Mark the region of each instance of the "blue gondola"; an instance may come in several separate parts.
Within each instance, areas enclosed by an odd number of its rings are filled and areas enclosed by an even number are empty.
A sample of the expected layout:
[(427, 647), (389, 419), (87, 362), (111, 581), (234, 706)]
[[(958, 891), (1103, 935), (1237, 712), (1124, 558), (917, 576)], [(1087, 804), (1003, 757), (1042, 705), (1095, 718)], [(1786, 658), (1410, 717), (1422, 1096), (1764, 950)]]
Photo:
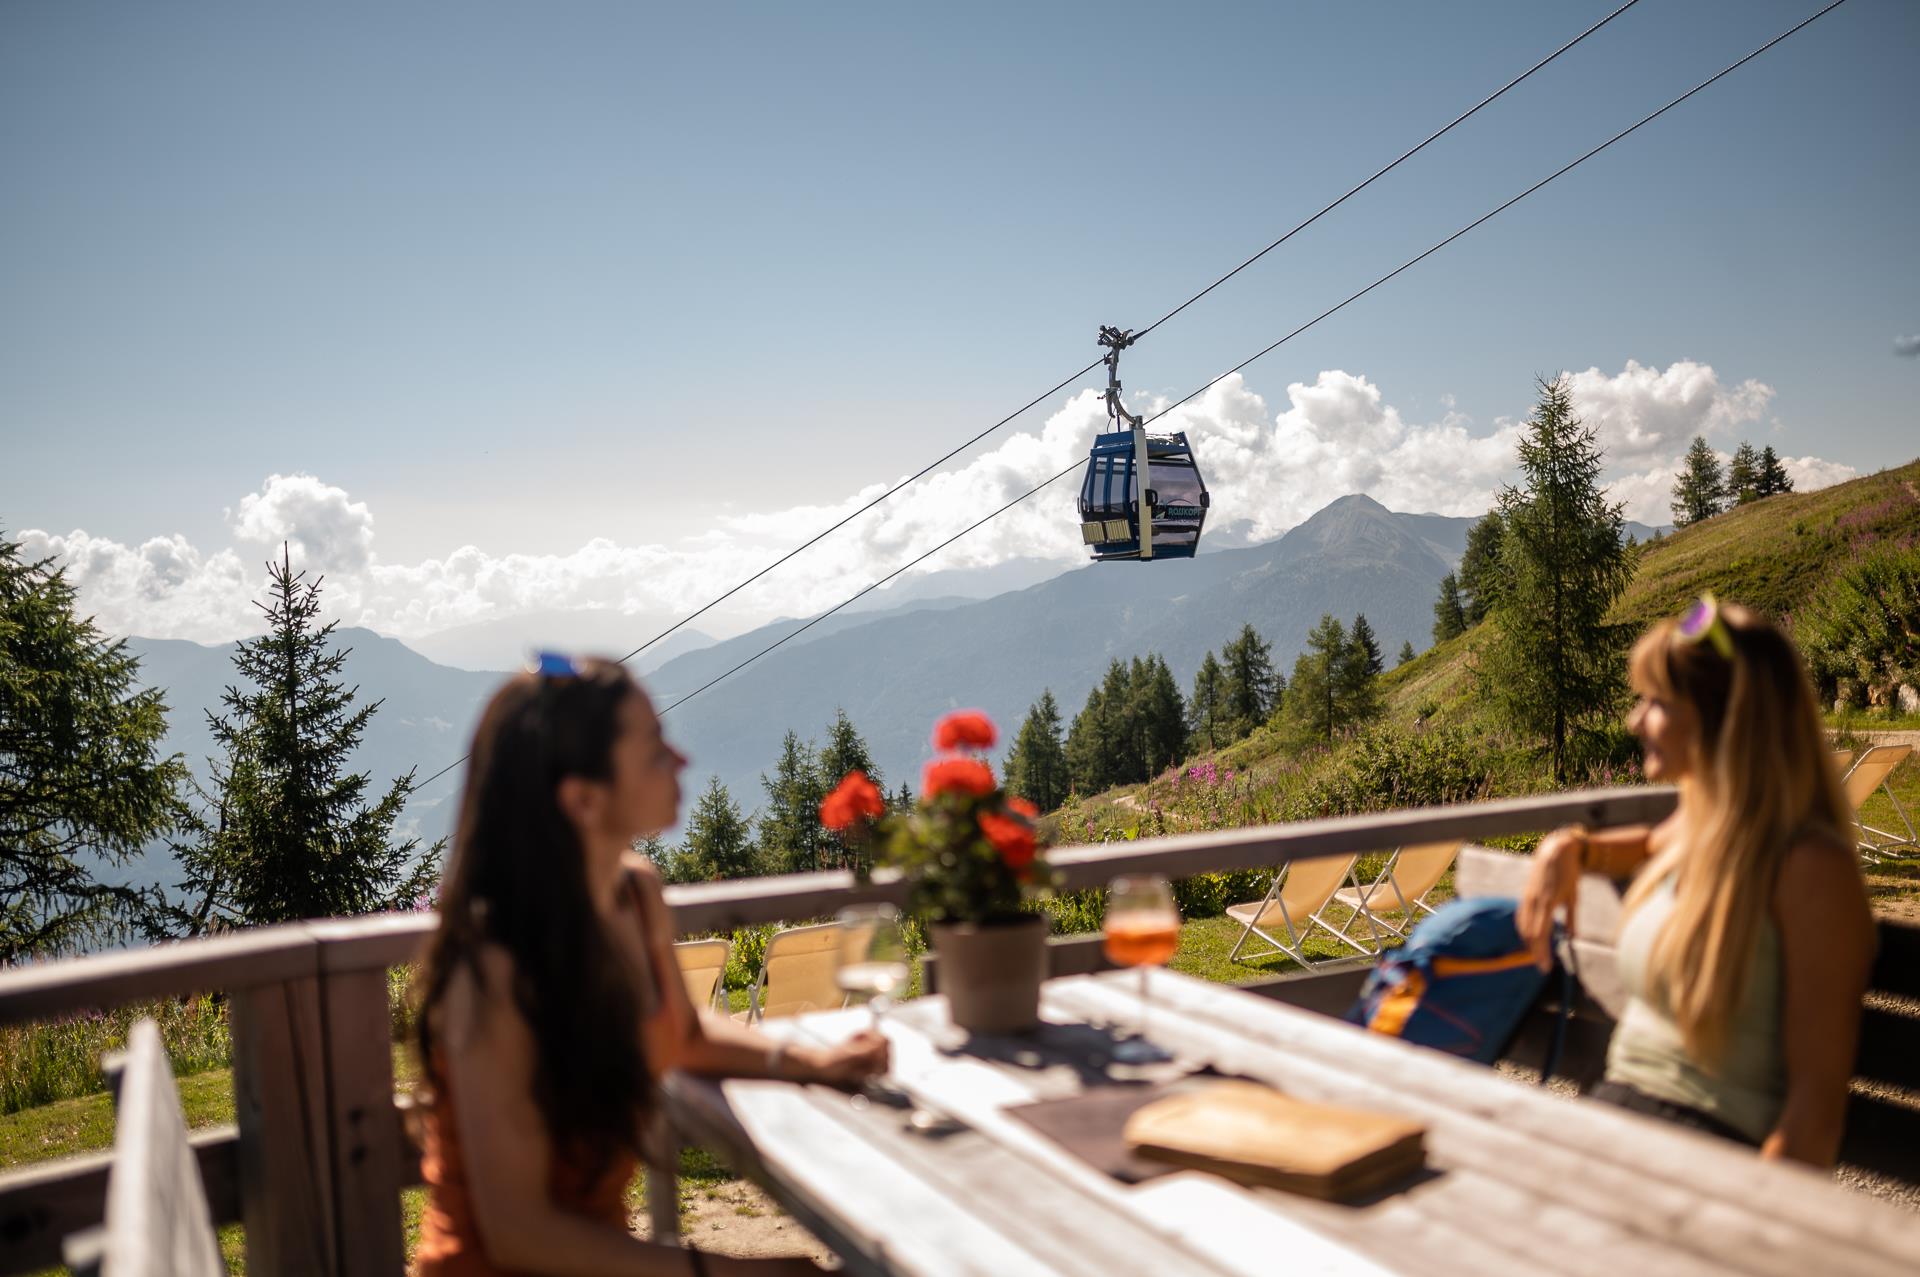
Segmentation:
[[(1109, 350), (1104, 360), (1110, 377), (1105, 400), (1112, 427), (1093, 442), (1078, 501), (1083, 539), (1095, 561), (1145, 560), (1192, 557), (1196, 553), (1210, 498), (1185, 433), (1147, 434), (1141, 419), (1122, 407), (1117, 369), (1120, 352), (1132, 343), (1132, 333), (1103, 326), (1098, 341)], [(1146, 498), (1143, 517), (1139, 492), (1144, 486)]]

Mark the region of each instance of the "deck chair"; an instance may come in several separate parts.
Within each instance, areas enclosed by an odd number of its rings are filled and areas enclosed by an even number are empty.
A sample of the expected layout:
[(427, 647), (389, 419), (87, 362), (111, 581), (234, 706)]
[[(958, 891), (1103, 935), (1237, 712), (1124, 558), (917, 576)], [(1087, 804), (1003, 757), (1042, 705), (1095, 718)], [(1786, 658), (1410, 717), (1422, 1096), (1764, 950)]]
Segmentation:
[(843, 928), (832, 922), (781, 930), (769, 940), (761, 967), (751, 990), (746, 1020), (751, 1024), (767, 1018), (842, 1007), (848, 1000), (836, 982)]
[[(1324, 910), (1344, 883), (1359, 891), (1355, 871), (1358, 855), (1320, 857), (1294, 861), (1282, 867), (1263, 900), (1228, 906), (1227, 914), (1243, 925), (1229, 958), (1237, 962), (1251, 937), (1257, 936), (1272, 948), (1246, 954), (1248, 958), (1264, 957), (1278, 951), (1305, 967), (1313, 963), (1303, 952), (1303, 943), (1316, 927), (1364, 954), (1371, 955), (1379, 951), (1379, 934), (1367, 912), (1357, 910), (1343, 925), (1336, 927), (1324, 916)], [(1366, 919), (1375, 945), (1371, 948), (1347, 932), (1358, 919)]]
[(675, 943), (673, 947), (675, 959), (690, 999), (695, 1007), (718, 1007), (722, 995), (723, 978), (730, 951), (730, 941), (724, 937)]
[(1834, 763), (1839, 773), (1844, 777), (1854, 757), (1853, 751), (1844, 749), (1831, 750)]
[[(1462, 842), (1457, 840), (1405, 846), (1395, 850), (1379, 877), (1366, 887), (1337, 890), (1333, 899), (1355, 911), (1367, 914), (1371, 926), (1403, 939), (1420, 912), (1431, 914), (1435, 910), (1425, 900), (1458, 858)], [(1402, 916), (1401, 925), (1395, 926), (1381, 915), (1396, 912)]]
[[(1872, 746), (1862, 753), (1842, 779), (1847, 802), (1854, 809), (1859, 851), (1866, 862), (1874, 863), (1920, 852), (1920, 833), (1889, 785), (1890, 774), (1913, 752), (1910, 744)], [(1877, 791), (1885, 792), (1905, 830), (1905, 835), (1866, 825), (1861, 815), (1864, 804)]]
[(106, 1062), (114, 1087), (116, 1112), (114, 1150), (107, 1177), (104, 1224), (64, 1238), (63, 1257), (76, 1273), (93, 1277), (222, 1277), (225, 1273), (195, 1152), (190, 1144), (181, 1105), (157, 1024), (144, 1018), (132, 1026), (126, 1050)]

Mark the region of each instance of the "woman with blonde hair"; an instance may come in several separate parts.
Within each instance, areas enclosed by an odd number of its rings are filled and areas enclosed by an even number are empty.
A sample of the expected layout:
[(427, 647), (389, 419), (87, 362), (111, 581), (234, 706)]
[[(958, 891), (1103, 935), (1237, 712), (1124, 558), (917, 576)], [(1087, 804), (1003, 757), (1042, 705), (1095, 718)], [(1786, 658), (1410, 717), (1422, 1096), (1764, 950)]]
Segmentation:
[(1679, 786), (1676, 811), (1658, 825), (1589, 832), (1577, 826), (1554, 831), (1540, 845), (1519, 907), (1518, 924), (1544, 967), (1549, 961), (1553, 912), (1572, 908), (1582, 871), (1634, 879), (1625, 897), (1616, 958), (1629, 1001), (1612, 1036), (1605, 1077), (1593, 1097), (1758, 1146), (1763, 1156), (1831, 1166), (1839, 1149), (1860, 1017), (1875, 946), (1874, 925), (1849, 830), (1850, 820), (1808, 677), (1790, 640), (1771, 622), (1744, 607), (1717, 604), (1709, 594), (1683, 618), (1656, 624), (1632, 650), (1629, 679), (1638, 699), (1627, 723), (1643, 744), (1647, 778)]

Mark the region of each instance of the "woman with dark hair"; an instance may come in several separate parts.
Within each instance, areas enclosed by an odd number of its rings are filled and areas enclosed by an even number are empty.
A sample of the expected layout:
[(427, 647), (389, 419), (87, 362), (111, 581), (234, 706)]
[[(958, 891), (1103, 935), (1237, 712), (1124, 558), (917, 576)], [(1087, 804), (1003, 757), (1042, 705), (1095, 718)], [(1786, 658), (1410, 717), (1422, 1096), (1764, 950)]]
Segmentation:
[(1642, 742), (1647, 777), (1678, 785), (1675, 813), (1656, 826), (1588, 832), (1578, 827), (1554, 831), (1537, 852), (1517, 918), (1543, 966), (1549, 961), (1552, 913), (1572, 905), (1583, 870), (1630, 878), (1617, 944), (1618, 969), (1629, 1000), (1614, 1032), (1598, 1099), (1756, 1146), (1767, 1157), (1831, 1166), (1839, 1149), (1864, 993), (1875, 947), (1873, 922), (1848, 825), (1850, 821), (1810, 683), (1791, 641), (1763, 616), (1704, 597), (1686, 617), (1654, 625), (1631, 653), (1630, 682), (1639, 699), (1627, 722)]
[(431, 1190), (417, 1255), (419, 1277), (474, 1277), (507, 1273), (712, 1275), (817, 1272), (808, 1260), (738, 1260), (639, 1241), (627, 1229), (625, 1201), (657, 1082), (667, 1070), (852, 1084), (887, 1067), (885, 1040), (866, 1033), (830, 1050), (781, 1044), (727, 1020), (703, 1018), (689, 1000), (670, 949), (673, 929), (655, 870), (630, 846), (676, 822), (684, 759), (666, 742), (647, 696), (618, 664), (546, 656), (537, 672), (516, 676), (493, 697), (476, 732), (439, 918), (418, 975), (418, 1048), (424, 1077), (424, 1171)]

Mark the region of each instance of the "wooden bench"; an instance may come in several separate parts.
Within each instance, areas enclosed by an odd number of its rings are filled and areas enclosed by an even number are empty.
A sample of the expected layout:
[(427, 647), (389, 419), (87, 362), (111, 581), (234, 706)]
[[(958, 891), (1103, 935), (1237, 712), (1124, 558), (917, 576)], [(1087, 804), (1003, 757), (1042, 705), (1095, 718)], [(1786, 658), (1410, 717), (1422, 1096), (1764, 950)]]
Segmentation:
[[(1841, 1165), (1911, 1185), (1920, 1185), (1920, 927), (1882, 920), (1878, 925), (1879, 949), (1862, 1018), (1861, 1036), (1841, 1158)], [(1624, 1005), (1611, 940), (1617, 929), (1621, 897), (1616, 884), (1600, 875), (1588, 875), (1582, 884), (1577, 914), (1581, 937), (1574, 942), (1578, 990), (1554, 1076), (1585, 1092), (1601, 1079), (1613, 1026)], [(1328, 1015), (1341, 1016), (1356, 998), (1372, 962), (1354, 961), (1245, 986), (1251, 992)], [(1527, 870), (1528, 858), (1477, 847), (1464, 849), (1456, 869), (1456, 890), (1461, 896), (1519, 895)], [(1558, 1016), (1558, 982), (1552, 982), (1508, 1049), (1504, 1059), (1538, 1073), (1549, 1054)]]
[(149, 1018), (133, 1025), (125, 1052), (107, 1062), (116, 1104), (115, 1142), (106, 1187), (104, 1224), (67, 1237), (62, 1256), (80, 1277), (220, 1277), (226, 1270), (219, 1251), (205, 1191), (158, 1026)]

